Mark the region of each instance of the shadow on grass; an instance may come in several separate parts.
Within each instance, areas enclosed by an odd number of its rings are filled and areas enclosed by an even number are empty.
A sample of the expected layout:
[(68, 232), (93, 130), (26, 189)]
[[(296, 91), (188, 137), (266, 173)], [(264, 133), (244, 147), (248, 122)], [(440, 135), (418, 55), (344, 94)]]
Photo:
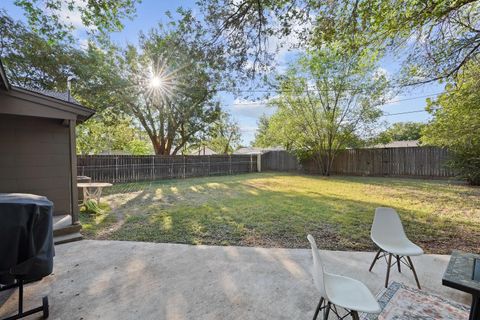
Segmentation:
[[(114, 211), (126, 213), (121, 221), (111, 224), (106, 223), (103, 227), (109, 229), (92, 238), (156, 242), (168, 242), (192, 244), (231, 245), (296, 248), (309, 248), (305, 236), (308, 232), (315, 236), (321, 248), (333, 250), (374, 250), (369, 234), (375, 208), (388, 205), (394, 207), (402, 217), (408, 236), (430, 253), (449, 253), (453, 249), (457, 249), (476, 252), (480, 251), (480, 233), (467, 225), (459, 223), (454, 224), (446, 218), (433, 215), (427, 211), (419, 209), (413, 210), (400, 205), (389, 205), (388, 198), (384, 202), (374, 201), (353, 200), (338, 196), (322, 194), (318, 192), (304, 193), (290, 191), (286, 192), (267, 190), (261, 185), (244, 184), (247, 180), (280, 176), (278, 174), (253, 176), (249, 175), (228, 177), (190, 179), (174, 183), (164, 183), (134, 184), (137, 194)], [(161, 190), (168, 190), (172, 201), (170, 206), (162, 206), (162, 198), (167, 195)], [(162, 196), (158, 199), (159, 189)], [(137, 213), (128, 213), (134, 209)]]

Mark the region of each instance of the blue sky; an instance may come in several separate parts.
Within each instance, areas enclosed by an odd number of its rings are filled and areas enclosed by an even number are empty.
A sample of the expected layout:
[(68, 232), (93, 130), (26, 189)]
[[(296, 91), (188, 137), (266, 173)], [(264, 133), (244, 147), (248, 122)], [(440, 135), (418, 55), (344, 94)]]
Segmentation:
[[(112, 39), (120, 45), (131, 44), (136, 44), (139, 32), (146, 32), (160, 22), (164, 22), (168, 20), (165, 14), (166, 11), (174, 12), (178, 6), (195, 9), (194, 1), (171, 1), (143, 0), (137, 8), (137, 16), (132, 20), (124, 21), (125, 28), (120, 32), (112, 34)], [(258, 119), (263, 113), (270, 114), (274, 111), (262, 103), (236, 98), (231, 94), (220, 93), (219, 98), (223, 108), (231, 113), (240, 126), (242, 133), (242, 144), (247, 145), (253, 140)], [(428, 84), (420, 87), (416, 87), (404, 92), (396, 97), (393, 101), (380, 108), (387, 113), (401, 113), (425, 109), (425, 96), (433, 96), (443, 91), (443, 86), (436, 84)], [(428, 121), (429, 115), (425, 112), (386, 116), (381, 119), (387, 124), (403, 121)], [(384, 69), (387, 73), (392, 75), (398, 71), (400, 66), (400, 61), (394, 57), (389, 55), (380, 61), (380, 67)], [(14, 0), (2, 1), (0, 8), (4, 8), (10, 15), (17, 19), (24, 19), (22, 10), (13, 4)], [(291, 61), (294, 54), (283, 49), (277, 56), (278, 67), (283, 69)], [(82, 38), (82, 31), (80, 30), (77, 35)], [(77, 17), (70, 17), (74, 22)]]

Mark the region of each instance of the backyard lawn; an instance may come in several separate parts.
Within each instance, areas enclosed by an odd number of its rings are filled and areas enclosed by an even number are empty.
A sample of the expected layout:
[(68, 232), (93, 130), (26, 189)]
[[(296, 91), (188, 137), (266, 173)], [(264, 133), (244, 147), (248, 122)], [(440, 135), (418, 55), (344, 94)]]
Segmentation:
[(408, 179), (352, 177), (325, 177), (278, 173), (258, 173), (241, 175), (121, 184), (114, 185), (103, 198), (105, 210), (100, 214), (80, 213), (85, 238), (200, 244), (298, 248), (308, 248), (306, 233), (315, 235), (320, 248), (338, 250), (374, 250), (369, 234), (375, 208), (381, 206), (393, 207), (399, 212), (406, 228), (407, 235), (430, 253), (450, 253), (452, 249), (457, 249), (480, 253), (480, 189), (445, 181)]

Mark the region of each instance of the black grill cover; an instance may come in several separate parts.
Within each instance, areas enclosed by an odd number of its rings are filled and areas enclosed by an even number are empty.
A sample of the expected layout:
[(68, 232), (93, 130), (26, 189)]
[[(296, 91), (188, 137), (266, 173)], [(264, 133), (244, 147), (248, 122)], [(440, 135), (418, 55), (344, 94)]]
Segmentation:
[(45, 197), (27, 194), (4, 194), (0, 193), (0, 284), (4, 285), (13, 283), (15, 278), (22, 278), (26, 281), (38, 280), (52, 273), (54, 252), (53, 241), (53, 225), (52, 223), (53, 203)]

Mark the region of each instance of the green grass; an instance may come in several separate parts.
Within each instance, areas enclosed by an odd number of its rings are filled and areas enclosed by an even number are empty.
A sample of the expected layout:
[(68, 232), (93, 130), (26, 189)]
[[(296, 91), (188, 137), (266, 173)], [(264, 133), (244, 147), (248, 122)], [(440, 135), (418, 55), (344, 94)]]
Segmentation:
[(393, 207), (399, 212), (410, 238), (432, 253), (448, 253), (455, 248), (480, 253), (480, 189), (446, 181), (407, 179), (351, 177), (324, 177), (288, 174), (264, 173), (241, 175), (138, 183), (118, 184), (110, 189), (104, 199), (113, 208), (100, 215), (80, 214), (86, 238), (180, 243), (298, 248), (308, 247), (306, 233), (314, 234), (321, 248), (344, 250), (370, 250), (374, 248), (369, 237), (370, 228), (375, 208), (381, 206)]

